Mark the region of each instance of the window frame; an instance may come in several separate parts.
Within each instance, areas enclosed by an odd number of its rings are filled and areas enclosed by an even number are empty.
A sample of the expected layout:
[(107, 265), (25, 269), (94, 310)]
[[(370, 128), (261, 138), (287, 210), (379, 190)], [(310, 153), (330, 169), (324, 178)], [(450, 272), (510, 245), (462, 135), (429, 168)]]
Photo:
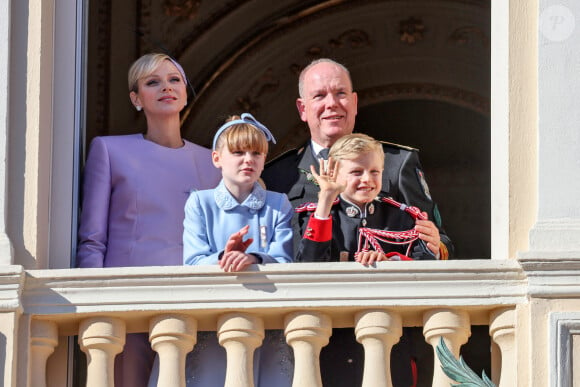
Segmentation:
[[(82, 164), (85, 150), (86, 84), (86, 72), (88, 16), (88, 5), (77, 1), (75, 7), (70, 7), (68, 2), (55, 0), (54, 18), (54, 50), (53, 127), (49, 229), (49, 269), (74, 267)], [(509, 3), (501, 0), (491, 0), (491, 155), (491, 259), (509, 259), (509, 57), (509, 36), (510, 8)]]

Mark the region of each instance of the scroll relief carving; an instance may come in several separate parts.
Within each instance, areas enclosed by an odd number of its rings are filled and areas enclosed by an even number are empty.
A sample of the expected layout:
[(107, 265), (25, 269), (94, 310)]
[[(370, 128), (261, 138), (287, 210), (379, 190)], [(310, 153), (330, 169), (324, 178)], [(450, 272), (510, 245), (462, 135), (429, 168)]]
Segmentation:
[(245, 96), (236, 98), (236, 105), (239, 110), (256, 114), (261, 106), (259, 100), (265, 95), (277, 92), (280, 82), (278, 78), (274, 76), (274, 72), (272, 68), (268, 68), (251, 86)]
[(399, 22), (399, 33), (401, 42), (412, 45), (421, 40), (423, 40), (425, 32), (425, 27), (424, 23), (421, 19), (413, 17), (408, 18)]
[(455, 29), (450, 35), (448, 39), (449, 41), (458, 45), (466, 45), (472, 42), (476, 41), (481, 43), (482, 47), (486, 49), (490, 49), (490, 39), (486, 33), (481, 29), (477, 27), (473, 26), (466, 26)]
[(167, 16), (172, 16), (182, 20), (190, 20), (194, 19), (197, 15), (201, 4), (201, 0), (163, 0), (163, 7), (164, 11)]

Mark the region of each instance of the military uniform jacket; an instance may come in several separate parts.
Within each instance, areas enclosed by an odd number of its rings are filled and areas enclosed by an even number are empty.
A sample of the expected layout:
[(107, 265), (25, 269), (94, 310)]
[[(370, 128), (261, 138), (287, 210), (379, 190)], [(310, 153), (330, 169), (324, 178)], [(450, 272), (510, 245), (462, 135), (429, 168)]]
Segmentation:
[[(441, 241), (445, 244), (451, 258), (453, 251), (453, 246), (451, 241), (444, 231), (437, 207), (430, 195), (427, 184), (424, 178), (417, 150), (410, 148), (387, 143), (383, 143), (385, 158), (381, 195), (391, 197), (397, 201), (408, 205), (415, 206), (426, 212), (439, 229)], [(269, 190), (286, 193), (293, 207), (296, 208), (305, 203), (318, 201), (318, 186), (313, 182), (310, 172), (310, 165), (318, 166), (318, 162), (311, 151), (311, 144), (309, 141), (304, 147), (289, 151), (268, 163), (261, 177)], [(294, 216), (292, 223), (294, 234), (294, 252), (298, 251), (300, 242), (307, 218)]]
[[(296, 209), (298, 217), (307, 219), (300, 219), (300, 224), (305, 224), (305, 229), (301, 231), (302, 238), (297, 253), (296, 260), (303, 262), (337, 261), (342, 260), (354, 261), (354, 254), (359, 248), (359, 228), (364, 227), (381, 230), (396, 231), (405, 231), (413, 228), (415, 224), (415, 219), (404, 211), (390, 204), (378, 200), (368, 203), (362, 209), (341, 198), (332, 206), (330, 217), (323, 220), (315, 218), (313, 215), (316, 205), (301, 206)], [(408, 255), (414, 259), (435, 259), (434, 255), (430, 252), (422, 241), (417, 240), (412, 243), (408, 254), (407, 249), (410, 244), (400, 245), (390, 244), (381, 242), (381, 247), (385, 253), (394, 252), (404, 255)]]

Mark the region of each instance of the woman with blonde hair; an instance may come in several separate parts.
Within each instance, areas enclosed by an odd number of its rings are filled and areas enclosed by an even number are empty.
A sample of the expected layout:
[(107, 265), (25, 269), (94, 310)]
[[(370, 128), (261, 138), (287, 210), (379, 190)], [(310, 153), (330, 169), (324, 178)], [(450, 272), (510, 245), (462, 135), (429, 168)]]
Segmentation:
[[(133, 63), (128, 73), (129, 97), (136, 110), (145, 114), (147, 127), (143, 134), (96, 137), (92, 140), (84, 171), (84, 179), (77, 254), (77, 267), (114, 267), (182, 265), (183, 208), (190, 192), (197, 189), (213, 188), (219, 180), (219, 171), (212, 166), (210, 150), (183, 139), (180, 133), (180, 112), (187, 103), (187, 79), (181, 66), (172, 58), (165, 54), (153, 53), (142, 56)], [(115, 358), (115, 386), (146, 386), (154, 358), (146, 333), (128, 334), (124, 352)]]

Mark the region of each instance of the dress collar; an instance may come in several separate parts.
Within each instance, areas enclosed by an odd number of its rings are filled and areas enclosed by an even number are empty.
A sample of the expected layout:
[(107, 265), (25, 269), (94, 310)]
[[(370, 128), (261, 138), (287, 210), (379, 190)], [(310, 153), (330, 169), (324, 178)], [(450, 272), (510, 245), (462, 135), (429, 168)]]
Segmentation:
[(227, 211), (239, 206), (243, 206), (255, 210), (259, 210), (264, 206), (266, 198), (266, 190), (261, 187), (259, 183), (255, 183), (252, 191), (249, 196), (245, 199), (243, 203), (238, 203), (238, 202), (227, 189), (222, 179), (214, 191), (214, 196), (217, 206), (222, 209)]

